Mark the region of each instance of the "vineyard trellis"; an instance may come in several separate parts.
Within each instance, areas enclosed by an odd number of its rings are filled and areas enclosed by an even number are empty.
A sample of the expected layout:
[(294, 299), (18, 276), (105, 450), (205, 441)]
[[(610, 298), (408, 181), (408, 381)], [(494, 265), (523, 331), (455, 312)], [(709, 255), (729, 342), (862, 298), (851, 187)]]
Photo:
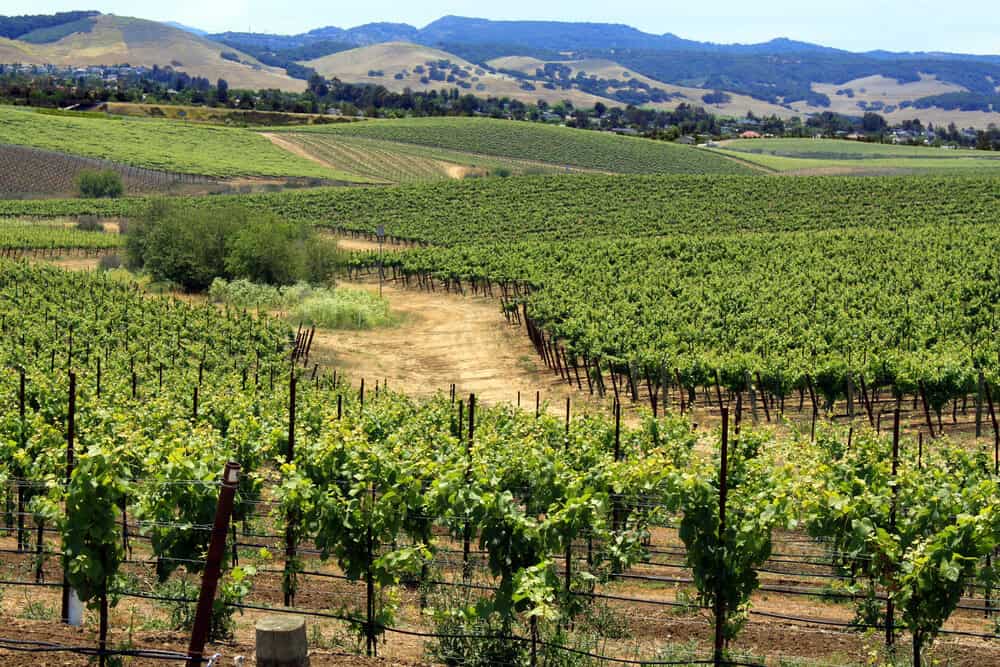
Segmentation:
[(136, 194), (168, 191), (178, 184), (215, 184), (215, 179), (197, 175), (153, 170), (113, 161), (74, 155), (24, 146), (0, 144), (0, 195), (11, 197), (65, 195), (73, 193), (77, 190), (76, 179), (83, 171), (110, 170), (121, 175), (126, 192)]
[[(236, 594), (221, 601), (229, 609), (280, 610), (288, 594), (289, 610), (338, 619), (357, 629), (367, 651), (377, 653), (392, 633), (424, 636), (444, 655), (462, 655), (502, 643), (510, 661), (528, 664), (559, 653), (626, 664), (663, 664), (652, 645), (638, 655), (613, 639), (582, 645), (561, 627), (583, 627), (595, 601), (618, 605), (669, 607), (700, 613), (720, 599), (724, 645), (748, 618), (776, 616), (856, 628), (884, 628), (894, 622), (890, 601), (918, 640), (948, 631), (994, 637), (988, 629), (975, 630), (969, 615), (990, 613), (995, 582), (988, 561), (1000, 533), (994, 502), (997, 480), (987, 452), (970, 452), (941, 442), (925, 449), (860, 428), (847, 434), (821, 427), (814, 442), (781, 442), (738, 421), (733, 427), (726, 474), (719, 476), (720, 434), (702, 451), (699, 436), (682, 416), (649, 417), (635, 427), (594, 414), (563, 418), (464, 402), (454, 394), (419, 403), (388, 391), (380, 382), (366, 390), (308, 369), (309, 331), (295, 332), (266, 317), (143, 295), (136, 287), (96, 274), (69, 274), (52, 268), (0, 260), (4, 371), (0, 376), (0, 463), (7, 486), (7, 534), (21, 536), (12, 549), (10, 585), (47, 584), (53, 555), (100, 587), (116, 571), (147, 572), (165, 582), (203, 569), (222, 464), (233, 459), (241, 468), (228, 568)], [(837, 583), (843, 599), (857, 603), (857, 618), (806, 618), (751, 606), (755, 591), (822, 598), (828, 595), (815, 573)], [(688, 601), (614, 590), (621, 581), (670, 583), (694, 592)], [(258, 550), (289, 558), (262, 566), (256, 576), (262, 600), (240, 592)], [(69, 396), (74, 395), (74, 469), (65, 483)], [(182, 597), (128, 585), (112, 584), (116, 594), (156, 598)], [(106, 554), (98, 570), (76, 544), (81, 540)], [(721, 478), (728, 482), (726, 522), (718, 521)], [(76, 506), (93, 520), (65, 522), (59, 518)], [(310, 610), (313, 589), (331, 597)], [(896, 507), (895, 532), (888, 532), (890, 502)], [(770, 575), (766, 570), (794, 571), (802, 576)], [(731, 654), (718, 661), (754, 663)], [(959, 623), (941, 629), (957, 613)]]

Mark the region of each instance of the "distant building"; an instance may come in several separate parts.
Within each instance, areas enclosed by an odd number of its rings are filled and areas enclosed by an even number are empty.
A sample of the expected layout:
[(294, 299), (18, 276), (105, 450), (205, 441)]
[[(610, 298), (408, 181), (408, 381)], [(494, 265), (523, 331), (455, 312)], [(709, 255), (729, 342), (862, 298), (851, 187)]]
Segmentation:
[(763, 137), (760, 133), (750, 130), (748, 130), (741, 133), (739, 137), (743, 139), (759, 139)]
[(675, 140), (675, 143), (686, 145), (693, 145), (697, 143), (696, 139), (689, 135), (682, 135)]

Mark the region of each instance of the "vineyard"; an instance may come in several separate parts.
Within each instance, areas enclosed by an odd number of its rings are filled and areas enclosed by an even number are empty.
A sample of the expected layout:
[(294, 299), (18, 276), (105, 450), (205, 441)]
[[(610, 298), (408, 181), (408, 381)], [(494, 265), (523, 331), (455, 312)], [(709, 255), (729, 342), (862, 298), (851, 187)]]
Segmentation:
[(392, 144), (379, 146), (326, 135), (292, 134), (283, 137), (306, 151), (338, 169), (358, 174), (381, 182), (392, 183), (418, 182), (444, 179), (449, 178), (449, 168), (454, 169), (458, 166), (424, 157), (400, 154), (392, 150)]
[(243, 176), (302, 177), (352, 182), (357, 179), (338, 173), (276, 147), (258, 133), (245, 129), (184, 123), (166, 120), (86, 117), (37, 113), (11, 107), (0, 107), (0, 144), (14, 144), (125, 164), (146, 169), (219, 178)]
[[(503, 179), (475, 179), (380, 188), (325, 188), (243, 196), (191, 197), (184, 201), (193, 208), (239, 203), (249, 208), (291, 219), (348, 231), (373, 233), (377, 224), (385, 224), (387, 234), (398, 239), (419, 240), (447, 246), (481, 240), (566, 239), (604, 237), (655, 237), (667, 234), (703, 234), (748, 231), (799, 231), (864, 227), (889, 230), (940, 220), (953, 225), (993, 223), (998, 202), (997, 178), (878, 178), (862, 179), (809, 177), (778, 179), (751, 177), (648, 176), (613, 176), (584, 174)], [(113, 201), (82, 200), (0, 201), (0, 215), (42, 217), (88, 214), (110, 217), (138, 216), (147, 203), (140, 197)]]
[(905, 159), (910, 158), (939, 159), (952, 159), (969, 156), (984, 160), (997, 159), (988, 152), (973, 153), (969, 150), (945, 149), (927, 146), (919, 146), (884, 144), (870, 142), (843, 140), (803, 138), (770, 138), (765, 140), (747, 139), (739, 139), (729, 140), (721, 143), (724, 149), (757, 154), (767, 154), (788, 157), (826, 159)]
[(673, 174), (696, 173), (731, 174), (750, 173), (747, 168), (718, 154), (663, 142), (526, 122), (464, 118), (423, 118), (417, 119), (383, 121), (326, 127), (301, 128), (303, 132), (376, 139), (486, 155), (617, 173), (650, 173)]
[(722, 143), (718, 153), (730, 155), (778, 172), (807, 172), (811, 170), (826, 170), (843, 169), (855, 173), (876, 175), (881, 173), (957, 175), (983, 175), (1000, 173), (1000, 160), (988, 152), (928, 147), (884, 144), (838, 140), (781, 138), (760, 140), (731, 140)]
[[(870, 664), (871, 655), (985, 665), (996, 659), (995, 576), (991, 557), (1000, 537), (994, 452), (969, 451), (940, 440), (929, 446), (894, 434), (880, 436), (860, 425), (780, 442), (723, 411), (720, 429), (699, 433), (679, 415), (623, 425), (619, 409), (610, 417), (524, 411), (445, 393), (421, 403), (310, 363), (311, 333), (244, 312), (147, 296), (131, 283), (0, 259), (4, 343), (0, 348), (0, 468), (6, 489), (4, 589), (29, 591), (35, 605), (57, 607), (66, 584), (92, 605), (103, 630), (96, 641), (105, 655), (183, 659), (181, 652), (137, 648), (114, 606), (140, 605), (149, 627), (183, 628), (201, 574), (214, 556), (224, 555), (224, 572), (211, 633), (217, 643), (263, 612), (308, 614), (318, 636), (338, 634), (366, 654), (458, 665), (739, 664)], [(231, 529), (225, 551), (209, 550), (220, 472), (229, 460), (240, 465)]]
[(151, 170), (99, 159), (82, 157), (16, 145), (0, 145), (0, 196), (7, 198), (47, 196), (66, 196), (74, 194), (77, 189), (77, 178), (83, 171), (112, 170), (121, 175), (125, 189), (128, 194), (167, 192), (182, 184), (212, 184), (214, 180), (205, 177)]
[(409, 183), (482, 176), (505, 172), (513, 175), (551, 173), (565, 169), (550, 164), (490, 156), (406, 143), (325, 133), (283, 133), (279, 135), (282, 140), (290, 141), (339, 170), (346, 171), (381, 182), (394, 183)]
[(65, 222), (43, 222), (27, 220), (0, 218), (0, 251), (7, 256), (24, 251), (66, 250), (97, 251), (108, 250), (121, 247), (123, 243), (122, 236), (101, 231), (84, 231), (70, 226)]

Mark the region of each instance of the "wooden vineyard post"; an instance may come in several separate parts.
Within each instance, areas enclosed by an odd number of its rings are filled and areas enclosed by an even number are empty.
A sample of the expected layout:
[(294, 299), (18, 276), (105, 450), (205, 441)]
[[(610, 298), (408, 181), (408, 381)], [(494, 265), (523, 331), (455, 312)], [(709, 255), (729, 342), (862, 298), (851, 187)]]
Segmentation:
[(975, 411), (975, 425), (976, 429), (975, 432), (977, 440), (982, 434), (983, 399), (984, 395), (984, 374), (981, 369), (978, 373), (978, 380), (976, 400)]
[(918, 470), (922, 469), (923, 442), (923, 434), (921, 430), (918, 434)]
[[(567, 542), (565, 554), (565, 568), (564, 589), (568, 599), (571, 590), (572, 562), (573, 551), (572, 542), (571, 537)], [(565, 432), (564, 451), (568, 457), (569, 451), (569, 439), (571, 418), (570, 407), (570, 398), (566, 397), (566, 404)]]
[(756, 374), (758, 390), (761, 392), (761, 397), (765, 415), (765, 419), (769, 424), (771, 422), (770, 409), (768, 403), (767, 397), (763, 389), (764, 384), (759, 370)]
[(204, 571), (187, 658), (186, 667), (200, 667), (203, 661), (204, 648), (208, 637), (214, 600), (221, 572), (221, 565), (224, 554), (229, 522), (232, 512), (234, 499), (238, 483), (240, 466), (234, 462), (228, 462), (225, 467)]
[(850, 420), (853, 421), (855, 416), (854, 395), (854, 385), (851, 372), (847, 372), (845, 380), (846, 390), (847, 413)]
[(750, 396), (750, 419), (756, 427), (757, 424), (757, 394), (754, 390), (753, 382), (750, 378), (750, 371), (745, 371), (744, 376), (747, 386), (747, 392)]
[[(891, 477), (893, 481), (889, 521), (889, 532), (894, 535), (896, 531), (896, 524), (898, 489), (895, 483), (898, 469), (899, 456), (900, 411), (897, 404), (894, 414), (892, 448)], [(893, 650), (895, 638), (894, 627), (894, 609), (893, 586), (888, 586), (886, 607), (885, 642), (890, 651)], [(893, 577), (896, 573), (891, 573)]]
[(734, 428), (733, 430), (736, 437), (741, 433), (743, 407), (742, 402), (742, 392), (737, 392), (736, 396), (735, 409)]
[[(17, 552), (28, 548), (28, 539), (25, 529), (25, 490), (23, 484), (18, 483), (17, 492)], [(25, 374), (22, 367), (19, 371), (19, 395), (18, 393), (20, 431), (19, 436), (19, 445), (22, 450), (27, 444), (25, 438), (26, 430)]]
[[(470, 394), (469, 400), (468, 431), (468, 436), (466, 442), (466, 463), (465, 478), (467, 484), (471, 482), (472, 448), (475, 428), (475, 405), (476, 403), (475, 394)], [(471, 580), (471, 565), (470, 558), (472, 531), (471, 523), (466, 519), (463, 531), (463, 581), (467, 582)]]
[(715, 386), (718, 403), (720, 410), (723, 406), (723, 402), (721, 388), (721, 383), (720, 374), (718, 368), (715, 371)]
[[(67, 416), (67, 436), (65, 484), (68, 490), (75, 463), (75, 422), (76, 400), (76, 374), (70, 371), (69, 378), (68, 411)], [(64, 572), (63, 576), (61, 602), (61, 622), (67, 625), (70, 621), (70, 598), (71, 592), (68, 578)]]
[(930, 408), (925, 388), (923, 383), (921, 380), (918, 386), (920, 398), (922, 402), (923, 409), (927, 425), (929, 430), (929, 434), (932, 439), (936, 437), (930, 411)]
[(994, 434), (994, 469), (995, 474), (1000, 474), (1000, 426), (997, 419), (995, 408), (989, 383), (984, 381), (984, 389)]
[[(377, 651), (375, 621), (375, 601), (374, 578), (371, 570), (374, 556), (374, 542), (372, 524), (373, 517), (369, 516), (368, 521), (366, 546), (367, 550), (365, 579), (366, 585), (366, 621), (365, 625), (366, 643), (366, 656), (375, 658)], [(369, 495), (371, 504), (370, 512), (374, 514), (375, 508), (376, 492), (374, 482), (371, 482)]]
[[(283, 586), (284, 590), (284, 606), (289, 607), (294, 605), (296, 545), (296, 531), (298, 519), (297, 512), (293, 509), (286, 518), (285, 543), (284, 578)], [(296, 396), (297, 378), (294, 369), (290, 372), (289, 389), (289, 405), (288, 440), (285, 460), (289, 465), (294, 461), (296, 413)]]
[[(620, 433), (621, 419), (621, 403), (617, 401), (614, 406), (615, 430), (613, 452), (613, 458), (615, 462), (620, 462), (622, 458)], [(621, 503), (617, 493), (615, 494), (612, 503), (612, 530), (617, 533), (623, 529), (621, 518)]]
[(197, 420), (198, 414), (198, 405), (199, 391), (199, 387), (196, 385), (193, 390), (192, 413), (192, 418)]
[[(719, 512), (718, 541), (719, 549), (725, 544), (726, 519), (726, 508), (728, 489), (727, 479), (728, 473), (728, 408), (723, 408), (721, 412), (722, 430), (719, 479)], [(721, 571), (717, 575), (714, 610), (715, 624), (714, 649), (713, 656), (715, 666), (719, 667), (723, 665), (725, 642), (725, 605), (723, 597), (723, 578)]]
[(865, 409), (870, 423), (873, 428), (876, 428), (875, 418), (873, 413), (871, 396), (870, 398), (869, 396), (863, 373), (859, 377), (860, 386)]

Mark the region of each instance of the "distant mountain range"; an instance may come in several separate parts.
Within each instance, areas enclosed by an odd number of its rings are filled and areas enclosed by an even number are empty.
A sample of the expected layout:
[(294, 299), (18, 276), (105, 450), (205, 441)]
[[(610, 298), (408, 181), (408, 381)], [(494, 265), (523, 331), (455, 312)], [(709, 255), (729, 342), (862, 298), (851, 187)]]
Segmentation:
[[(348, 29), (325, 27), (297, 35), (221, 33), (209, 37), (263, 57), (281, 57), (281, 53), (305, 54), (308, 61), (353, 47), (390, 42), (407, 42), (440, 49), (477, 64), (508, 56), (528, 56), (549, 62), (562, 60), (609, 59), (655, 80), (685, 86), (743, 94), (771, 104), (786, 105), (799, 102), (821, 109), (835, 106), (826, 93), (818, 92), (813, 84), (845, 85), (853, 81), (879, 75), (905, 85), (933, 79), (949, 85), (922, 97), (945, 94), (951, 97), (921, 102), (924, 106), (946, 105), (952, 111), (1000, 111), (1000, 55), (972, 55), (941, 53), (879, 51), (856, 53), (781, 37), (760, 44), (720, 44), (683, 39), (673, 34), (653, 35), (619, 24), (536, 21), (503, 21), (447, 16), (421, 28), (399, 23), (373, 23)], [(858, 114), (864, 111), (859, 101), (851, 103)], [(916, 103), (919, 98), (898, 101)]]
[(856, 53), (786, 38), (755, 44), (720, 44), (689, 40), (670, 33), (655, 36), (621, 24), (491, 20), (446, 16), (422, 28), (400, 23), (372, 23), (352, 28), (324, 27), (296, 35), (231, 32), (212, 34), (178, 24), (164, 24), (86, 12), (73, 12), (54, 16), (0, 17), (0, 62), (117, 63), (172, 65), (209, 78), (224, 76), (233, 85), (254, 84), (300, 91), (311, 74), (382, 85), (393, 90), (459, 87), (473, 94), (514, 96), (526, 101), (571, 99), (577, 104), (630, 104), (669, 108), (683, 102), (702, 105), (721, 114), (774, 113), (785, 116), (832, 111), (854, 115), (876, 111), (895, 121), (911, 118), (979, 127), (1000, 120), (1000, 55), (876, 51)]
[(638, 50), (653, 51), (705, 51), (734, 54), (801, 54), (810, 53), (862, 55), (878, 59), (974, 59), (1000, 65), (1000, 55), (969, 56), (965, 54), (874, 51), (861, 54), (782, 37), (758, 44), (724, 44), (687, 40), (671, 33), (660, 35), (650, 34), (622, 24), (540, 21), (501, 21), (453, 16), (445, 16), (421, 29), (404, 23), (371, 23), (347, 29), (330, 26), (295, 35), (229, 32), (212, 34), (211, 38), (221, 41), (232, 39), (255, 40), (272, 48), (295, 48), (321, 41), (331, 41), (360, 46), (392, 41), (409, 42), (430, 46), (457, 44), (512, 47), (550, 51)]

